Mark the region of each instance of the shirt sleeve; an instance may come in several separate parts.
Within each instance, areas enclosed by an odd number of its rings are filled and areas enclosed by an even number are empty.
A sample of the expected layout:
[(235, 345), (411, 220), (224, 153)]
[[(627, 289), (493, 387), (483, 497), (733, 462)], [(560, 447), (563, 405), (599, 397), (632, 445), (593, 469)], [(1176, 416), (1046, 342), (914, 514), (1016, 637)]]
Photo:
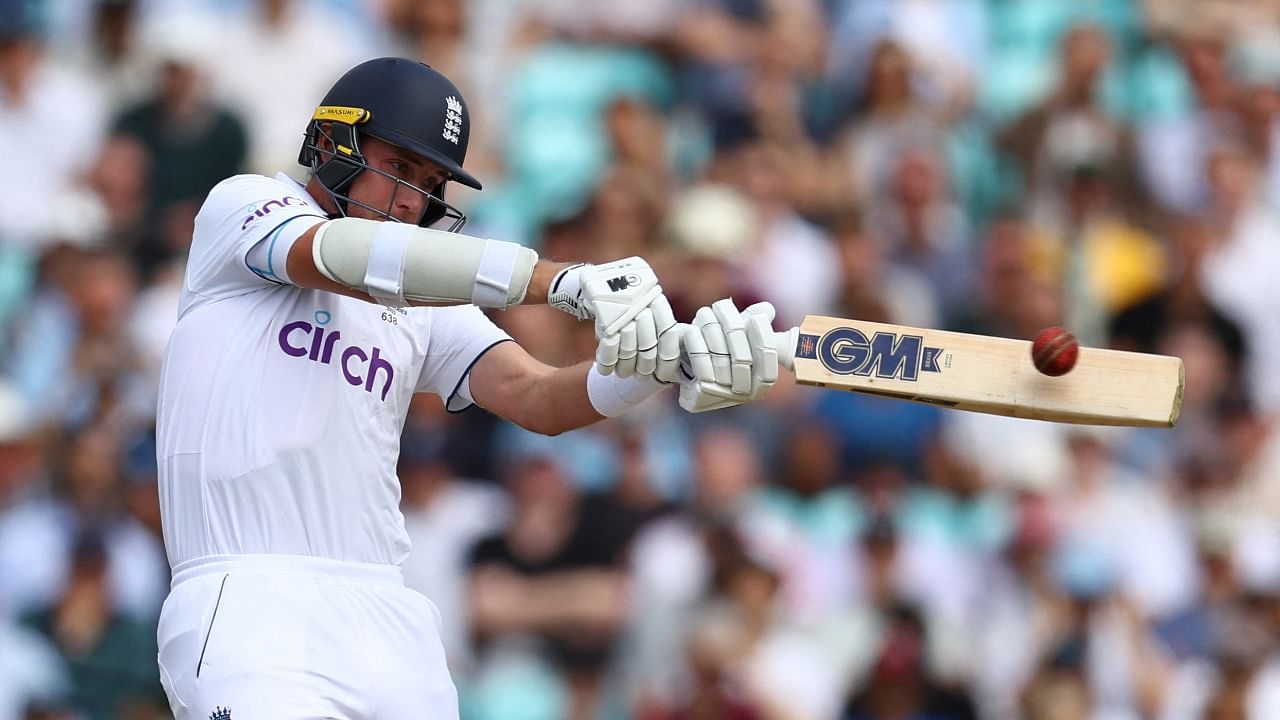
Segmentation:
[(416, 391), (434, 393), (445, 399), (447, 411), (460, 412), (474, 403), (468, 383), (471, 368), (493, 346), (513, 340), (506, 332), (499, 328), (476, 306), (431, 308), (432, 317), (427, 355), (416, 387)]
[(282, 264), (289, 245), (311, 227), (326, 219), (324, 213), (305, 199), (296, 187), (264, 176), (240, 175), (223, 181), (212, 190), (197, 215), (187, 270), (187, 289), (201, 298), (214, 299), (236, 295), (268, 285), (288, 283)]

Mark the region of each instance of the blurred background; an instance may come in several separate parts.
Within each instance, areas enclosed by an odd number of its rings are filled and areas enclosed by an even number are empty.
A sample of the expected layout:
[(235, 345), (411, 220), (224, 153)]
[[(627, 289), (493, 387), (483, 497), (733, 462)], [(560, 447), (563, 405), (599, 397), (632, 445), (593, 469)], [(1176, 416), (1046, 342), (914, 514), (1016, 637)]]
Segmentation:
[[(554, 438), (532, 436), (477, 409), (455, 416), (421, 396), (406, 425), (400, 469), (404, 514), (415, 545), (404, 575), (438, 605), (466, 720), (1275, 720), (1280, 717), (1280, 226), (1280, 1), (1262, 0), (0, 0), (0, 656), (0, 720), (148, 719), (168, 717), (155, 666), (155, 621), (170, 580), (159, 531), (153, 425), (157, 369), (173, 320), (194, 213), (213, 184), (236, 172), (303, 174), (295, 159), (311, 111), (334, 78), (359, 60), (390, 53), (419, 58), (447, 73), (464, 92), (475, 119), (467, 165), (487, 190), (450, 186), (448, 198), (471, 214), (466, 233), (520, 241), (553, 258), (603, 261), (638, 253), (653, 262), (681, 318), (716, 298), (774, 302), (782, 328), (813, 312), (1022, 338), (1049, 324), (1064, 324), (1087, 344), (1174, 354), (1185, 359), (1188, 394), (1175, 430), (1106, 430), (1003, 419), (785, 384), (759, 405), (689, 417), (668, 392), (629, 416)], [(548, 308), (513, 308), (494, 317), (536, 357), (562, 366), (591, 356), (592, 329)]]

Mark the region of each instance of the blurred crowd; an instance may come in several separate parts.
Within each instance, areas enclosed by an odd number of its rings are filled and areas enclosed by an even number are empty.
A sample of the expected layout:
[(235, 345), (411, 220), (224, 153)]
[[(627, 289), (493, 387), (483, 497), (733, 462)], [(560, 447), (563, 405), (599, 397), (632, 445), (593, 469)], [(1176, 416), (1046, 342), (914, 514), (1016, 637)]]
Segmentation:
[[(629, 416), (552, 438), (531, 435), (478, 409), (450, 416), (432, 396), (417, 400), (405, 429), (400, 471), (405, 519), (414, 542), (404, 577), (438, 604), (466, 720), (1275, 720), (1280, 717), (1280, 232), (1280, 1), (1216, 0), (0, 0), (0, 663), (0, 720), (149, 720), (168, 716), (155, 665), (155, 621), (170, 578), (159, 528), (153, 422), (158, 363), (173, 322), (194, 213), (213, 184), (238, 172), (304, 174), (295, 159), (311, 110), (339, 73), (364, 58), (392, 54), (419, 58), (448, 74), (465, 93), (475, 121), (467, 165), (486, 190), (450, 186), (450, 199), (469, 213), (468, 234), (517, 240), (552, 258), (605, 261), (638, 253), (653, 262), (680, 318), (720, 297), (774, 302), (783, 328), (810, 312), (1027, 339), (1044, 326), (1065, 325), (1087, 344), (1180, 355), (1186, 366), (1186, 400), (1176, 429), (1105, 429), (1005, 419), (783, 384), (759, 404), (690, 417), (668, 392)], [(538, 358), (560, 366), (591, 357), (592, 329), (536, 306), (493, 317)]]

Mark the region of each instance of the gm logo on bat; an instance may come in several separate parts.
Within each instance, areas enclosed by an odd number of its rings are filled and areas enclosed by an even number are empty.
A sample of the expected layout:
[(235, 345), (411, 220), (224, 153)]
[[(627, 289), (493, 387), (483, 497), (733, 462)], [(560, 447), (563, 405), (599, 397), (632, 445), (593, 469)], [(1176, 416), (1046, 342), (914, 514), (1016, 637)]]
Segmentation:
[(857, 328), (840, 327), (831, 330), (820, 337), (802, 333), (797, 348), (797, 357), (819, 360), (826, 369), (836, 374), (918, 381), (920, 372), (941, 372), (938, 360), (944, 348), (924, 346), (922, 336), (877, 331), (869, 338)]

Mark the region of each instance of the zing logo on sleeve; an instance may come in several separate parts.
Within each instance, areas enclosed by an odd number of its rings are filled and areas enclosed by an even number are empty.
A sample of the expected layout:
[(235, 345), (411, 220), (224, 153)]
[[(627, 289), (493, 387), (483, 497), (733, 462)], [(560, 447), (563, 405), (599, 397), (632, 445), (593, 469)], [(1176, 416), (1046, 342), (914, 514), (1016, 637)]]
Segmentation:
[(856, 328), (842, 327), (830, 330), (820, 337), (809, 334), (801, 334), (797, 349), (797, 358), (818, 359), (826, 369), (837, 374), (917, 381), (921, 372), (942, 372), (938, 362), (943, 348), (925, 346), (922, 336), (877, 331), (869, 338)]

